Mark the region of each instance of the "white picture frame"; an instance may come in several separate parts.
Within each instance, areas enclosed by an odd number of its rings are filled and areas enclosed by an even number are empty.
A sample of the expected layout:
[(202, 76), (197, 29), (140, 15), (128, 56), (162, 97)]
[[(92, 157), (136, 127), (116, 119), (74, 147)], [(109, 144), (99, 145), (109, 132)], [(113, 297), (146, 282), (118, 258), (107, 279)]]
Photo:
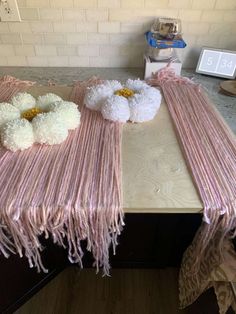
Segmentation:
[(236, 76), (236, 51), (233, 51), (221, 49), (207, 47), (203, 47), (199, 58), (196, 70), (197, 73), (209, 75), (219, 77), (231, 79), (234, 79)]

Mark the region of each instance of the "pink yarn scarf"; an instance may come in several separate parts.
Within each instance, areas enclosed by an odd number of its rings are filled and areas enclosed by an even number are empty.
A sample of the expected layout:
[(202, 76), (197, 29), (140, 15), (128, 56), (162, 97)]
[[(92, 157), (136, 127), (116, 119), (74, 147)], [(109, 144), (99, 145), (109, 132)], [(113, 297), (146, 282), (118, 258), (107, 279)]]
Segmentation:
[[(81, 240), (87, 240), (87, 250), (92, 252), (97, 270), (102, 266), (104, 274), (109, 275), (109, 247), (112, 243), (114, 252), (117, 242), (117, 237), (122, 230), (123, 220), (121, 182), (121, 143), (122, 125), (104, 120), (99, 113), (88, 110), (83, 105), (83, 98), (86, 87), (97, 83), (96, 79), (77, 83), (72, 92), (71, 100), (81, 105), (81, 126), (76, 130), (71, 132), (67, 140), (60, 145), (48, 146), (36, 145), (32, 148), (21, 152), (12, 153), (0, 147), (0, 171), (1, 175), (0, 188), (0, 250), (7, 258), (10, 253), (16, 253), (20, 256), (27, 256), (31, 268), (36, 266), (38, 270), (47, 271), (42, 263), (40, 255), (42, 247), (39, 241), (39, 235), (51, 236), (54, 242), (68, 248), (68, 258), (73, 263), (78, 263), (82, 266), (83, 253), (81, 247)], [(10, 82), (5, 86), (8, 91), (4, 90), (0, 83), (0, 101), (7, 99), (14, 94), (19, 86), (26, 86), (21, 84), (15, 85)], [(1, 95), (9, 94), (6, 98)]]
[(221, 264), (224, 260), (224, 247), (228, 239), (235, 236), (236, 218), (235, 214), (236, 210), (236, 144), (235, 137), (220, 115), (211, 103), (200, 86), (194, 83), (189, 79), (181, 77), (175, 75), (173, 70), (169, 66), (154, 74), (149, 83), (154, 86), (161, 86), (162, 90), (188, 165), (203, 204), (203, 222), (191, 246), (189, 247), (184, 256), (180, 273), (180, 306), (184, 307), (192, 303), (209, 285), (209, 278), (211, 271)]

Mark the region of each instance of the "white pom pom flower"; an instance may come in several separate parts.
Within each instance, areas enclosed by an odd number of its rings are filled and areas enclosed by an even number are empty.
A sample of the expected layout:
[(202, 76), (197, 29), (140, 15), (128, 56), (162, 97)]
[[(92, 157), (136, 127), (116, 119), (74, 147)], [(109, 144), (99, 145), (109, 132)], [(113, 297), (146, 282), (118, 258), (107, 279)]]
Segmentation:
[(5, 124), (1, 132), (1, 139), (3, 146), (4, 146), (8, 149), (14, 152), (18, 150), (23, 150), (28, 148), (32, 146), (34, 142), (34, 136), (32, 126), (30, 122), (28, 120), (24, 119), (15, 119)]
[(27, 93), (18, 93), (11, 99), (11, 103), (12, 105), (20, 110), (20, 112), (23, 112), (32, 108), (35, 107), (36, 102), (35, 98), (31, 95)]
[(14, 120), (20, 118), (20, 113), (19, 109), (18, 109), (12, 105), (8, 103), (0, 103), (0, 128), (6, 123), (12, 120)]
[(49, 110), (57, 113), (64, 119), (64, 123), (66, 124), (67, 129), (72, 130), (78, 127), (80, 123), (80, 113), (76, 104), (72, 102), (66, 101), (59, 101), (52, 104), (49, 106)]
[[(35, 99), (30, 95), (25, 93), (21, 93), (12, 98), (13, 103), (0, 103), (0, 137), (2, 145), (13, 152), (26, 149), (30, 147), (35, 143), (51, 145), (62, 143), (68, 136), (68, 130), (76, 129), (80, 123), (80, 113), (76, 104), (72, 102), (64, 101), (58, 96), (54, 94), (47, 94), (40, 97), (38, 102), (42, 108), (35, 107)], [(25, 101), (24, 105), (20, 103), (20, 98)]]
[(37, 107), (44, 111), (47, 111), (49, 109), (49, 105), (50, 105), (58, 101), (62, 101), (62, 98), (59, 96), (55, 94), (51, 93), (47, 93), (47, 94), (38, 97), (36, 105)]
[(85, 104), (89, 109), (101, 111), (103, 117), (108, 120), (120, 122), (125, 122), (129, 120), (133, 122), (143, 122), (152, 120), (156, 115), (161, 103), (161, 96), (160, 91), (155, 88), (151, 87), (145, 82), (138, 79), (134, 80), (128, 79), (124, 85), (117, 81), (106, 81), (101, 84), (88, 88), (84, 100)]
[(129, 119), (130, 115), (130, 111), (128, 102), (126, 98), (115, 95), (112, 96), (108, 98), (107, 98), (102, 107), (101, 111), (104, 118), (107, 119), (117, 122), (127, 122)]

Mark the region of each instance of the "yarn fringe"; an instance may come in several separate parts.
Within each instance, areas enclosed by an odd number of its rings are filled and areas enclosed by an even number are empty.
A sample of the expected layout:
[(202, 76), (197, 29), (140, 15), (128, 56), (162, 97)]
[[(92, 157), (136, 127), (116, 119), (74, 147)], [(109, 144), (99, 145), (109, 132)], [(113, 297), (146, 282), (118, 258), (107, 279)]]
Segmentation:
[[(83, 104), (83, 98), (86, 87), (97, 83), (98, 79), (94, 78), (85, 82), (78, 82), (72, 91), (71, 100), (81, 106), (81, 125), (77, 130), (70, 132), (67, 140), (60, 145), (49, 146), (35, 145), (29, 150), (13, 153), (0, 147), (0, 171), (1, 175), (0, 190), (0, 250), (6, 258), (12, 253), (27, 257), (30, 267), (36, 267), (38, 271), (48, 272), (41, 259), (41, 252), (43, 248), (39, 240), (39, 236), (51, 237), (55, 243), (68, 249), (68, 257), (71, 263), (78, 263), (82, 268), (83, 251), (81, 247), (81, 241), (87, 241), (87, 250), (92, 252), (94, 259), (94, 265), (98, 272), (101, 267), (104, 275), (109, 275), (110, 266), (109, 261), (109, 248), (111, 244), (114, 255), (118, 236), (121, 232), (124, 224), (122, 205), (121, 176), (121, 145), (122, 125), (104, 120), (99, 113), (88, 110)], [(4, 83), (8, 84), (9, 96), (15, 89), (15, 82), (18, 87), (23, 85), (13, 79), (13, 86), (10, 83), (12, 79), (7, 78)], [(3, 90), (0, 83), (0, 92)]]
[(175, 75), (174, 71), (169, 64), (168, 66), (155, 73), (148, 83), (153, 86), (161, 86), (178, 137), (180, 141), (182, 150), (184, 154), (198, 192), (203, 204), (203, 222), (193, 241), (192, 245), (186, 251), (183, 258), (180, 274), (180, 303), (181, 308), (185, 307), (195, 301), (198, 296), (209, 286), (209, 277), (212, 270), (224, 262), (224, 243), (229, 239), (235, 237), (236, 219), (236, 186), (235, 182), (236, 166), (236, 143), (234, 135), (210, 101), (200, 86), (189, 79)]
[(5, 102), (9, 101), (12, 97), (14, 95), (18, 92), (24, 91), (25, 90), (29, 87), (34, 85), (35, 83), (36, 82), (28, 81), (23, 81), (11, 76), (7, 75), (0, 78), (0, 96), (1, 102)]

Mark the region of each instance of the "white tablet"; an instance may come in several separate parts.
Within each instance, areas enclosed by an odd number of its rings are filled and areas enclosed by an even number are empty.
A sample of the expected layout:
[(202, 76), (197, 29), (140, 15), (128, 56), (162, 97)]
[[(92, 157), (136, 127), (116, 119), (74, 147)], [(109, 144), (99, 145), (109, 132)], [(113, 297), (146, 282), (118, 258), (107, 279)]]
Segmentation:
[(232, 51), (220, 49), (213, 48), (203, 47), (199, 58), (198, 63), (196, 70), (197, 73), (205, 74), (215, 76), (226, 78), (233, 79), (236, 77), (236, 51)]

